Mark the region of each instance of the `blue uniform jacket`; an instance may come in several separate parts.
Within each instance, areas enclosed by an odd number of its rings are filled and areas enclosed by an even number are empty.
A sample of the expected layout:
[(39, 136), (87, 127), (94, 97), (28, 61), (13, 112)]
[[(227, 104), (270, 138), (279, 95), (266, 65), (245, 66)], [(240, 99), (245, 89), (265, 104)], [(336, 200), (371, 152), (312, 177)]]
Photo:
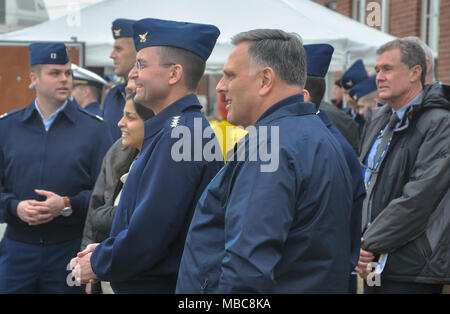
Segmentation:
[(104, 120), (107, 125), (109, 131), (113, 141), (114, 142), (121, 137), (121, 133), (120, 129), (117, 124), (123, 115), (123, 110), (125, 103), (125, 89), (128, 81), (124, 81), (126, 82), (117, 85), (112, 88), (105, 97), (103, 111), (103, 116)]
[(103, 114), (101, 109), (100, 108), (100, 104), (97, 102), (93, 102), (89, 104), (84, 108), (84, 109), (90, 113), (92, 113), (94, 115), (99, 115), (97, 116), (102, 117)]
[[(195, 147), (203, 149), (207, 143), (213, 143), (217, 150), (217, 156), (221, 156), (220, 145), (206, 120), (200, 111), (201, 107), (196, 96), (192, 94), (178, 100), (149, 120), (145, 122), (145, 135), (141, 154), (133, 166), (126, 181), (114, 219), (110, 236), (97, 247), (91, 257), (91, 267), (100, 279), (109, 281), (116, 292), (131, 292), (134, 284), (163, 282), (173, 280), (172, 293), (175, 287), (176, 278), (186, 235), (195, 206), (203, 190), (223, 165), (223, 161), (207, 161), (202, 158), (198, 161), (174, 161), (173, 150), (179, 151), (177, 144), (180, 139), (171, 137), (172, 130), (180, 126), (191, 133), (194, 145), (189, 141), (192, 155)], [(193, 134), (203, 133), (207, 127), (212, 133), (211, 139), (195, 140)], [(194, 128), (194, 123), (201, 124), (200, 130)]]
[(362, 231), (361, 233), (362, 208), (363, 202), (366, 193), (362, 172), (358, 157), (352, 147), (346, 139), (332, 123), (326, 112), (321, 110), (318, 115), (322, 121), (338, 141), (342, 149), (352, 177), (353, 201), (351, 213), (351, 254), (350, 267), (352, 272), (358, 263), (360, 252)]
[[(260, 166), (265, 163), (261, 158), (256, 161), (230, 161), (227, 157), (227, 162), (202, 195), (195, 211), (186, 241), (177, 283), (176, 293), (321, 293), (334, 292), (347, 293), (349, 272), (350, 238), (349, 226), (352, 197), (351, 175), (339, 144), (315, 113), (315, 106), (311, 103), (303, 103), (303, 95), (293, 95), (272, 106), (257, 122), (256, 126), (279, 127), (279, 168), (272, 172), (262, 172)], [(278, 138), (271, 138), (271, 131), (267, 130), (269, 144), (274, 145)], [(249, 134), (242, 140), (249, 145)]]
[[(5, 235), (8, 239), (29, 243), (57, 243), (81, 237), (91, 192), (100, 169), (103, 157), (112, 142), (104, 124), (101, 120), (85, 111), (76, 104), (69, 101), (64, 109), (60, 112), (47, 133), (40, 116), (36, 109), (33, 101), (29, 106), (12, 112), (0, 119), (0, 176), (2, 189), (1, 194), (0, 221), (8, 223)], [(30, 199), (45, 200), (45, 198), (36, 194), (33, 189), (42, 189), (51, 191), (61, 196), (69, 196), (74, 213), (68, 217), (59, 216), (47, 223), (31, 227), (17, 216), (17, 206), (20, 201)]]

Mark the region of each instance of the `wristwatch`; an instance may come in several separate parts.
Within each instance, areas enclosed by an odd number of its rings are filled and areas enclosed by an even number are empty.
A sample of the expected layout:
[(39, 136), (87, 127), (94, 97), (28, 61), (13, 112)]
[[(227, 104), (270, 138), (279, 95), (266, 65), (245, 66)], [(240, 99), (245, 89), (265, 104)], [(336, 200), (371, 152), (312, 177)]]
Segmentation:
[(65, 217), (67, 217), (71, 215), (73, 211), (71, 206), (70, 199), (67, 197), (63, 197), (64, 203), (64, 207), (61, 212), (61, 215)]

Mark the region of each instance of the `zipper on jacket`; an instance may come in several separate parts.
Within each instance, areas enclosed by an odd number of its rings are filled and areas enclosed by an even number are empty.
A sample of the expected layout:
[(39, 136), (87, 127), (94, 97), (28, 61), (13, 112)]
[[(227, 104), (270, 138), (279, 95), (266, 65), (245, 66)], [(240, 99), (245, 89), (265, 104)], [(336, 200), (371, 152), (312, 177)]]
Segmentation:
[(205, 281), (201, 287), (201, 294), (205, 294), (206, 293), (206, 289), (208, 284), (208, 279), (205, 279)]

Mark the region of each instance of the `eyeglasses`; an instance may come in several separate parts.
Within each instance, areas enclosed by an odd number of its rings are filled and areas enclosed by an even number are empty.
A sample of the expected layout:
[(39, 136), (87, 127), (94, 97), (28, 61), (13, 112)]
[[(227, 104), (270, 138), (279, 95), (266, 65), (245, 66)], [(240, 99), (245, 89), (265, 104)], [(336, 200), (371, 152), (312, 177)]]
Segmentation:
[(177, 63), (172, 63), (154, 64), (147, 64), (141, 60), (137, 60), (135, 64), (136, 69), (139, 71), (145, 68), (153, 65), (166, 66), (171, 66), (176, 64)]

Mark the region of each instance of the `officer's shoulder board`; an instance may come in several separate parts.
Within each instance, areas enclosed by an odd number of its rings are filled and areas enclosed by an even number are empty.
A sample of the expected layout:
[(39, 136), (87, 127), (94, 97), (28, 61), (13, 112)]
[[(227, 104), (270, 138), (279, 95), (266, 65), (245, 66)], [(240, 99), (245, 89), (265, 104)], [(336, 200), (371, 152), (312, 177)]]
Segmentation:
[(83, 113), (100, 121), (103, 121), (103, 118), (101, 116), (97, 115), (94, 114), (86, 110), (80, 106), (79, 107), (78, 109)]
[(24, 110), (25, 110), (26, 106), (25, 108), (21, 108), (13, 110), (9, 112), (5, 113), (1, 115), (0, 116), (0, 120), (1, 120), (7, 117), (10, 117)]
[(178, 115), (176, 115), (171, 117), (167, 120), (166, 127), (171, 130), (172, 129), (176, 128), (176, 127), (181, 125), (185, 125), (185, 123), (186, 117), (182, 114)]

